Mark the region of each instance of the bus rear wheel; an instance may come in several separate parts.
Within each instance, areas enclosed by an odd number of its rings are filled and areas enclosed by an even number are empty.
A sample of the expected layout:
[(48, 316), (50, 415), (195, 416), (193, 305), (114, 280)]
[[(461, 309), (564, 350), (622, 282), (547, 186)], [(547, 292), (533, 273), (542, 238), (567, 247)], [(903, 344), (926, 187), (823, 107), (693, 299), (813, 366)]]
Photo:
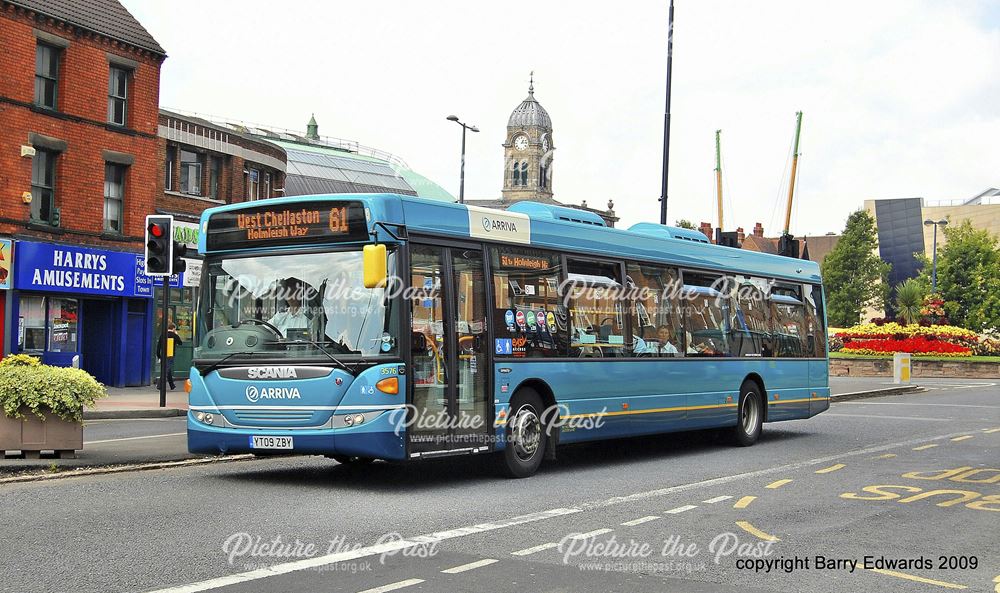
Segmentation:
[(542, 461), (547, 443), (546, 427), (542, 424), (543, 406), (541, 398), (534, 390), (525, 388), (517, 391), (511, 400), (510, 410), (505, 429), (506, 444), (499, 458), (501, 471), (507, 476), (513, 478), (526, 478), (536, 473)]
[(733, 443), (738, 446), (751, 446), (757, 441), (761, 433), (764, 413), (763, 405), (764, 401), (758, 385), (752, 381), (745, 381), (741, 387), (737, 423), (732, 429), (731, 436)]

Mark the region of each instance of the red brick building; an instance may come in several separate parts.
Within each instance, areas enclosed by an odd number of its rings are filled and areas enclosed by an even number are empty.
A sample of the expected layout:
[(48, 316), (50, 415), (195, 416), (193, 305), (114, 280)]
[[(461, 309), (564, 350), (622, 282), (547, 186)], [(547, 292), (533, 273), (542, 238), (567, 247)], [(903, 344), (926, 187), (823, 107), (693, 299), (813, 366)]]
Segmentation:
[(149, 365), (129, 351), (149, 342), (152, 287), (139, 269), (145, 215), (153, 212), (164, 181), (158, 171), (157, 128), (160, 67), (166, 56), (164, 49), (117, 0), (0, 0), (0, 167), (0, 237), (13, 242), (12, 277), (0, 293), (3, 352), (30, 352), (53, 364), (78, 364), (106, 383), (120, 385), (148, 382)]

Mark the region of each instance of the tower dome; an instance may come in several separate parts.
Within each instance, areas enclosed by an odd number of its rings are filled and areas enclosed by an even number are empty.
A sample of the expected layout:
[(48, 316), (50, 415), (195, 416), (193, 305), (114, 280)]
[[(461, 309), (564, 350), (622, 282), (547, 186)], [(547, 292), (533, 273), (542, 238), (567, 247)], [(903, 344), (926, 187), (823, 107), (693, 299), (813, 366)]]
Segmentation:
[(549, 114), (534, 97), (533, 92), (533, 77), (529, 85), (528, 96), (513, 111), (508, 121), (508, 127), (525, 127), (532, 126), (551, 130), (552, 126), (551, 120)]

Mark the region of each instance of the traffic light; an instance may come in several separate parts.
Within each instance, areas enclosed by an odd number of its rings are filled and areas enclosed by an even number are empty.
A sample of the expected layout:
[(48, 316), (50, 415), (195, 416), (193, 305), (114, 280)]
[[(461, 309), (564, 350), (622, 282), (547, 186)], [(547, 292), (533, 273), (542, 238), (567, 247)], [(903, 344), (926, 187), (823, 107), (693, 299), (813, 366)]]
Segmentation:
[(173, 241), (172, 250), (173, 250), (172, 263), (172, 274), (178, 274), (186, 271), (186, 261), (183, 259), (187, 252), (188, 247), (183, 243), (177, 241)]
[(147, 215), (146, 220), (146, 243), (145, 250), (146, 274), (150, 276), (169, 276), (173, 273), (174, 261), (174, 242), (172, 236), (172, 227), (173, 217), (168, 215)]

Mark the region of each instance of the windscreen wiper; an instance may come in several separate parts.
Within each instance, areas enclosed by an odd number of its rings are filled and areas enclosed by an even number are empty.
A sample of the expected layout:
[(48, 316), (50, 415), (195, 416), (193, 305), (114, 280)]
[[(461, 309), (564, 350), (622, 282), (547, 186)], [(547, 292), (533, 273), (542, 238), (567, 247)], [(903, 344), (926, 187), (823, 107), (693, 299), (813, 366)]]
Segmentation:
[(213, 363), (204, 371), (203, 376), (217, 369), (221, 365), (228, 360), (236, 356), (240, 355), (244, 355), (251, 356), (257, 352), (254, 351), (243, 351), (239, 352), (234, 352), (227, 355), (217, 361)]
[(299, 343), (308, 344), (314, 346), (325, 355), (340, 368), (354, 375), (357, 369), (353, 369), (341, 361), (323, 347), (321, 343), (310, 339), (296, 339), (296, 340), (288, 342), (277, 341), (265, 342), (267, 344), (282, 344), (286, 345)]

